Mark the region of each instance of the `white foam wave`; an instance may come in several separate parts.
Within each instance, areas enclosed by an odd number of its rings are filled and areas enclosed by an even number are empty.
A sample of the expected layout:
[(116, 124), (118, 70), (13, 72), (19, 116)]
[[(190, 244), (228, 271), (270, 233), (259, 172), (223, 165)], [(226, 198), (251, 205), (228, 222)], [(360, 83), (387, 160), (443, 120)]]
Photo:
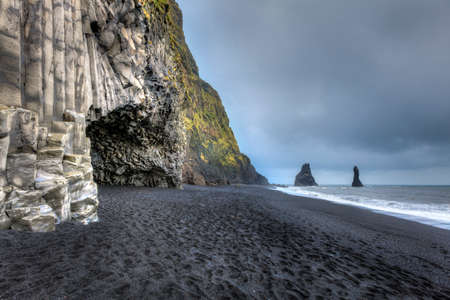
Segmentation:
[(445, 229), (450, 230), (450, 204), (433, 204), (409, 203), (379, 199), (374, 199), (358, 195), (353, 195), (349, 194), (343, 195), (334, 195), (321, 192), (308, 190), (300, 187), (275, 187), (274, 189), (287, 194), (325, 200), (339, 204), (356, 206), (362, 208), (369, 209), (376, 212), (410, 220)]

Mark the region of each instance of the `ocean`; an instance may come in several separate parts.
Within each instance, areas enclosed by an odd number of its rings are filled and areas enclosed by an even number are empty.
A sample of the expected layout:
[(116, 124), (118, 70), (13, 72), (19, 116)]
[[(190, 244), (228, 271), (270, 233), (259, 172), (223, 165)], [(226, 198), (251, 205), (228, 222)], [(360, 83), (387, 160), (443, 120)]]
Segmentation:
[(371, 210), (377, 213), (385, 214), (418, 222), (429, 225), (445, 229), (450, 230), (450, 186), (367, 186), (360, 188), (355, 188), (347, 186), (334, 186), (300, 187), (289, 186), (287, 187), (274, 187), (274, 189), (288, 194), (325, 200), (340, 204), (356, 206)]

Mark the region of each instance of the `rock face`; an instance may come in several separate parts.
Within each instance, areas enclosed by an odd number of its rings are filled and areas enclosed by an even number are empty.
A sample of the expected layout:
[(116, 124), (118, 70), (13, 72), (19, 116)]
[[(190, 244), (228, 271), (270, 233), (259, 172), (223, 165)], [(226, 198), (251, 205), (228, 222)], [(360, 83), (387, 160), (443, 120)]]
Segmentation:
[(219, 97), (213, 88), (199, 78), (197, 66), (184, 40), (181, 12), (174, 0), (1, 0), (0, 8), (0, 228), (36, 231), (49, 231), (54, 229), (56, 223), (71, 220), (86, 224), (97, 219), (97, 188), (95, 181), (102, 184), (125, 184), (161, 187), (180, 187), (184, 176), (184, 182), (199, 184), (250, 183), (267, 183), (266, 179), (257, 173), (247, 157), (240, 152)]
[[(241, 153), (233, 132), (229, 126), (229, 121), (218, 93), (207, 83), (199, 78), (196, 69), (192, 67), (188, 72), (189, 76), (185, 76), (181, 81), (185, 87), (187, 101), (184, 111), (188, 142), (187, 156), (183, 169), (183, 182), (194, 184), (224, 184), (235, 183), (258, 184), (268, 184), (267, 179), (256, 171), (247, 156)], [(191, 61), (190, 65), (195, 66), (195, 62)]]
[(352, 186), (355, 187), (363, 187), (363, 185), (360, 180), (359, 177), (359, 170), (357, 166), (355, 166), (353, 170), (354, 172), (354, 174)]
[[(10, 228), (22, 231), (44, 232), (55, 230), (55, 224), (73, 219), (81, 223), (86, 224), (97, 220), (97, 187), (93, 180), (93, 171), (90, 161), (89, 148), (89, 140), (84, 136), (85, 119), (82, 115), (69, 110), (65, 110), (66, 115), (79, 115), (77, 120), (70, 120), (66, 117), (46, 123), (40, 120), (39, 112), (13, 106), (0, 105), (0, 121), (1, 143), (0, 159), (1, 163), (0, 178), (1, 185), (0, 202), (0, 229), (6, 229)], [(24, 97), (23, 107), (28, 105)]]
[[(185, 150), (184, 128), (180, 111), (182, 96), (169, 77), (169, 71), (177, 65), (172, 60), (169, 38), (162, 21), (149, 22), (143, 7), (150, 5), (141, 1), (42, 0), (4, 0), (0, 5), (0, 143), (0, 227), (33, 231), (52, 231), (58, 222), (73, 220), (86, 224), (97, 219), (97, 191), (92, 164), (96, 167), (95, 178), (101, 183), (127, 184), (178, 187), (181, 183), (181, 171)], [(91, 159), (91, 143), (85, 131), (92, 137), (93, 150)]]
[(108, 105), (94, 105), (89, 114), (89, 125), (87, 131), (92, 143), (92, 162), (95, 170), (94, 175), (96, 182), (104, 184), (129, 185), (161, 187), (181, 187), (182, 164), (184, 160), (186, 145), (184, 126), (181, 114), (181, 105), (184, 98), (184, 92), (176, 83), (178, 64), (175, 58), (175, 36), (171, 35), (171, 27), (181, 21), (167, 11), (169, 6), (160, 1), (128, 1), (89, 1), (88, 15), (93, 33), (90, 37), (95, 47), (99, 85), (103, 88), (98, 93)]
[[(224, 184), (233, 183), (266, 184), (268, 179), (256, 172), (248, 157), (241, 153), (233, 132), (230, 127), (228, 118), (218, 93), (207, 83), (200, 78), (198, 68), (185, 41), (182, 25), (182, 15), (175, 1), (155, 1), (166, 4), (165, 9), (171, 46), (173, 50), (173, 59), (176, 64), (176, 69), (170, 72), (177, 83), (177, 88), (184, 99), (182, 109), (182, 115), (186, 131), (187, 145), (186, 149), (187, 153), (183, 168), (183, 182), (193, 184)], [(150, 16), (153, 11), (149, 11)]]
[(93, 180), (93, 170), (90, 157), (90, 142), (86, 135), (87, 118), (90, 107), (112, 110), (119, 105), (101, 100), (96, 69), (99, 65), (96, 61), (101, 54), (90, 30), (89, 13), (93, 8), (87, 6), (88, 1), (62, 0), (3, 0), (0, 5), (0, 125), (1, 136), (0, 167), (0, 184), (2, 191), (0, 198), (0, 228), (33, 231), (52, 231), (57, 223), (72, 220), (85, 224), (97, 220), (97, 187)]
[(295, 179), (295, 186), (317, 186), (317, 183), (316, 183), (311, 171), (310, 165), (311, 164), (307, 163), (303, 165), (301, 170), (300, 173), (298, 173)]
[[(236, 183), (267, 184), (267, 180), (257, 172), (245, 155), (241, 154), (220, 98), (216, 91), (199, 77), (198, 68), (185, 41), (181, 11), (174, 0), (136, 0), (136, 9), (132, 11), (133, 0), (111, 2), (124, 4), (106, 4), (99, 0), (89, 11), (96, 11), (95, 35), (99, 41), (104, 65), (110, 66), (111, 72), (103, 73), (101, 78), (114, 78), (118, 76), (123, 82), (114, 86), (115, 90), (123, 90), (128, 98), (152, 99), (152, 101), (143, 101), (141, 106), (134, 104), (120, 107), (119, 111), (97, 117), (93, 111), (87, 134), (92, 140), (92, 158), (95, 181), (106, 184), (126, 184), (168, 187), (179, 187), (182, 182), (199, 185)], [(98, 6), (102, 6), (106, 8), (99, 11)], [(118, 15), (123, 15), (122, 19), (114, 17)], [(134, 94), (128, 96), (130, 89)]]

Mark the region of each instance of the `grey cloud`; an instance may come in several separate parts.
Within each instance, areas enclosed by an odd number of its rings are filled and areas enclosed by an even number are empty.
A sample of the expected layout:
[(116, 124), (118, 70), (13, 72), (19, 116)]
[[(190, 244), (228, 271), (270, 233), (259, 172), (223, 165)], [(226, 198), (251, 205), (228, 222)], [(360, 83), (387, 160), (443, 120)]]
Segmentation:
[[(178, 0), (185, 14), (185, 30), (189, 45), (199, 65), (201, 75), (217, 89), (222, 97), (241, 149), (251, 157), (257, 167), (271, 179), (290, 183), (292, 170), (296, 170), (302, 161), (310, 161), (324, 177), (322, 182), (336, 182), (331, 174), (340, 174), (357, 162), (372, 174), (370, 179), (376, 182), (388, 181), (402, 173), (404, 182), (417, 180), (417, 173), (428, 168), (440, 168), (435, 177), (450, 173), (450, 36), (447, 31), (450, 26), (450, 2), (443, 0), (380, 0), (374, 1), (348, 0), (344, 1), (324, 0), (234, 0), (222, 1), (200, 0)], [(391, 178), (383, 174), (398, 174)], [(435, 178), (428, 176), (430, 184)]]

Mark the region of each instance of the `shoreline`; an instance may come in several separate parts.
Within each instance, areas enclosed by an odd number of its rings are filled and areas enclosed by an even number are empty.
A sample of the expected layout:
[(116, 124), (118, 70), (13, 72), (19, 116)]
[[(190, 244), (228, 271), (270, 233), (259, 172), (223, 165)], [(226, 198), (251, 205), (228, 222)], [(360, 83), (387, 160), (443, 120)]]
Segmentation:
[[(380, 206), (352, 201), (340, 198), (332, 199), (325, 198), (328, 196), (333, 198), (336, 195), (330, 194), (322, 194), (323, 197), (319, 196), (314, 196), (302, 195), (287, 189), (293, 186), (270, 185), (269, 189), (270, 189), (298, 197), (310, 198), (340, 205), (355, 207), (373, 212), (379, 214), (381, 214), (410, 221), (446, 230), (450, 230), (450, 219), (449, 221), (441, 219), (432, 218), (422, 215), (418, 215), (418, 211), (414, 210), (405, 210)], [(404, 187), (397, 185), (388, 186), (386, 185), (379, 185), (382, 187)], [(448, 186), (440, 185), (435, 187), (450, 187)], [(415, 188), (419, 186), (411, 186)], [(340, 187), (342, 186), (338, 185), (336, 186)], [(438, 217), (442, 218), (444, 217), (440, 216)]]
[[(450, 286), (450, 231), (423, 223), (373, 211), (365, 208), (331, 202), (327, 200), (290, 195), (279, 191), (273, 191), (282, 195), (279, 201), (269, 200), (269, 204), (277, 209), (288, 211), (290, 216), (292, 221), (300, 225), (305, 223), (292, 218), (300, 215), (304, 217), (304, 211), (312, 212), (311, 219), (318, 218), (313, 214), (318, 214), (322, 226), (326, 224), (327, 231), (331, 234), (344, 234), (344, 236), (351, 236), (351, 240), (362, 240), (373, 248), (386, 249), (381, 256), (390, 264), (403, 267), (420, 275), (430, 278), (439, 282), (444, 281)], [(443, 265), (445, 273), (435, 273), (432, 266)], [(426, 262), (431, 265), (419, 271), (421, 262)], [(353, 244), (346, 240), (341, 240), (346, 244)]]
[[(424, 232), (433, 236), (437, 235), (441, 236), (446, 240), (450, 247), (450, 230), (422, 223), (411, 219), (403, 218), (361, 206), (337, 203), (329, 200), (317, 198), (294, 195), (285, 193), (281, 191), (268, 189), (286, 196), (290, 196), (283, 199), (284, 201), (288, 200), (288, 203), (270, 201), (270, 204), (279, 209), (287, 210), (295, 214), (294, 208), (312, 211), (324, 214), (330, 217), (334, 217), (339, 219), (339, 221), (374, 230), (385, 231), (386, 227), (392, 229), (392, 231), (404, 231), (409, 237), (413, 237), (419, 232)], [(301, 200), (297, 204), (296, 198)]]
[(345, 298), (361, 299), (402, 297), (448, 299), (450, 294), (450, 231), (440, 229), (356, 208), (313, 199), (301, 198), (260, 187), (242, 185), (213, 187), (184, 186), (184, 190), (171, 190), (129, 187), (100, 187), (99, 223), (83, 226), (72, 223), (61, 224), (54, 233), (34, 234), (9, 231), (0, 232), (0, 262), (0, 299), (21, 298), (61, 298), (76, 299), (97, 298), (120, 299), (127, 298), (202, 299), (237, 298), (275, 299), (304, 298), (332, 299)]

